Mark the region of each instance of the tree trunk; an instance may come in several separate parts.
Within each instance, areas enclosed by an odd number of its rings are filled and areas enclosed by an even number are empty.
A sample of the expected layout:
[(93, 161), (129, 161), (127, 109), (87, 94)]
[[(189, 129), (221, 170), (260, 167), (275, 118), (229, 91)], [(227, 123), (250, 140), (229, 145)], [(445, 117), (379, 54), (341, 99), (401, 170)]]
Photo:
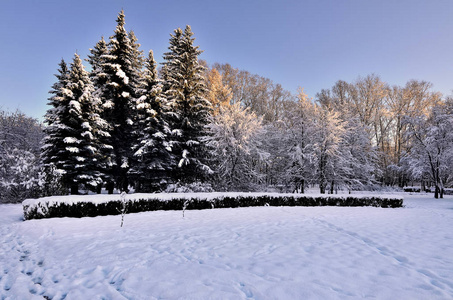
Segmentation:
[(96, 187), (96, 192), (97, 194), (101, 194), (102, 190), (102, 184), (98, 184)]
[(320, 192), (321, 194), (325, 194), (326, 188), (326, 177), (324, 173), (325, 172), (326, 164), (325, 158), (323, 154), (321, 154), (320, 162), (319, 167), (320, 174), (319, 175), (319, 184)]
[(321, 194), (325, 194), (326, 189), (325, 182), (323, 179), (321, 179), (319, 184), (320, 192)]
[(106, 188), (108, 192), (108, 194), (113, 194), (114, 188), (114, 183), (111, 181), (109, 181), (106, 186)]
[(71, 195), (78, 195), (78, 185), (77, 183), (73, 183), (72, 185), (71, 183)]

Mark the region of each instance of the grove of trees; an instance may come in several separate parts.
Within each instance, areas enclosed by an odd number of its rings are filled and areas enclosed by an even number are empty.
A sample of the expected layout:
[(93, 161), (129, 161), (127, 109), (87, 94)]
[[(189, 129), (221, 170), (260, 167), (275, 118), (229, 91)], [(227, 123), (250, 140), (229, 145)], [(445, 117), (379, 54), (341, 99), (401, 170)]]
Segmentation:
[(202, 51), (194, 43), (195, 39), (190, 27), (176, 29), (170, 36), (168, 50), (159, 69), (152, 51), (145, 56), (133, 31), (125, 31), (125, 12), (121, 11), (113, 34), (107, 41), (102, 37), (90, 51), (88, 71), (77, 53), (69, 65), (61, 61), (51, 91), (44, 125), (18, 112), (12, 113), (0, 111), (0, 202), (17, 201), (30, 197), (107, 190), (150, 192), (183, 189), (197, 191), (254, 191), (273, 190), (303, 193), (308, 187), (317, 186), (321, 193), (334, 193), (338, 190), (379, 189), (385, 187), (402, 187), (415, 184), (434, 188), (435, 197), (442, 197), (446, 187), (453, 186), (453, 100), (431, 90), (431, 83), (411, 80), (404, 86), (391, 86), (373, 74), (359, 78), (354, 82), (337, 81), (333, 87), (321, 91), (312, 100), (300, 89), (297, 95), (293, 95), (271, 80), (225, 64), (208, 64), (198, 58)]

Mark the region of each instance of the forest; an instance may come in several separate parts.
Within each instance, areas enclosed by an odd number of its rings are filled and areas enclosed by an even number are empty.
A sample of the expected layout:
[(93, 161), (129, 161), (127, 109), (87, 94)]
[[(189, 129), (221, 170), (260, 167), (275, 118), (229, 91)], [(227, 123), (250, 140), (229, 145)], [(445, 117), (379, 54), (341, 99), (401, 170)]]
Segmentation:
[(453, 184), (453, 98), (433, 91), (430, 82), (410, 80), (403, 86), (390, 85), (374, 73), (360, 78), (353, 82), (337, 81), (332, 87), (321, 90), (313, 99), (308, 97), (302, 88), (294, 95), (270, 79), (221, 63), (210, 64), (198, 58), (202, 51), (195, 44), (194, 34), (190, 27), (176, 29), (170, 36), (168, 50), (163, 57), (163, 63), (158, 66), (152, 51), (144, 54), (133, 31), (126, 31), (124, 11), (118, 14), (116, 29), (108, 40), (101, 38), (90, 51), (85, 68), (82, 58), (77, 53), (69, 65), (63, 59), (58, 66), (55, 83), (51, 88), (44, 124), (19, 112), (0, 111), (0, 202), (17, 202), (28, 198), (57, 195), (122, 191), (128, 192), (223, 191), (272, 191), (304, 193), (308, 187), (316, 186), (321, 193), (334, 193), (339, 190), (374, 190), (398, 188), (416, 185), (433, 191), (435, 198), (442, 198), (445, 190)]

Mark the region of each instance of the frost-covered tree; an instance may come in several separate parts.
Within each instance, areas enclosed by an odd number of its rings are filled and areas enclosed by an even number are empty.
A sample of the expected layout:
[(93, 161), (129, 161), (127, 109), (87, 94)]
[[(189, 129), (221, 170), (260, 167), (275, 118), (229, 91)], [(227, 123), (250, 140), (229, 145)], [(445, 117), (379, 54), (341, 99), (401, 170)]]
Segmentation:
[(165, 187), (166, 180), (168, 180), (169, 172), (174, 164), (171, 152), (171, 144), (166, 140), (170, 132), (167, 121), (168, 108), (166, 104), (166, 100), (162, 94), (162, 84), (157, 75), (157, 64), (153, 57), (153, 53), (151, 50), (145, 63), (146, 67), (143, 78), (140, 92), (141, 96), (137, 100), (134, 128), (134, 133), (135, 139), (132, 147), (134, 152), (133, 163), (130, 173), (135, 178), (137, 191), (155, 191)]
[(409, 126), (405, 120), (429, 115), (430, 110), (440, 101), (442, 95), (431, 91), (432, 84), (424, 81), (419, 81), (411, 80), (403, 87), (396, 86), (392, 87), (387, 100), (392, 121), (389, 139), (392, 146), (389, 155), (392, 163), (388, 166), (387, 177), (391, 177), (387, 181), (393, 184), (395, 181), (402, 188), (409, 179), (410, 175), (403, 159), (405, 153), (410, 152), (411, 145), (408, 133)]
[(219, 188), (226, 189), (235, 189), (248, 190), (253, 189), (252, 184), (259, 182), (261, 175), (257, 169), (258, 162), (265, 160), (269, 155), (261, 149), (261, 144), (260, 137), (263, 132), (262, 122), (262, 118), (257, 116), (247, 108), (243, 108), (240, 103), (236, 103), (230, 106), (224, 106), (220, 107), (219, 114), (211, 117), (211, 121), (208, 125), (209, 133), (205, 138), (208, 144), (213, 150), (213, 155), (215, 170), (215, 183)]
[(348, 99), (351, 86), (343, 81), (338, 81), (332, 89), (332, 93), (328, 90), (323, 90), (317, 94), (317, 100), (321, 108), (325, 110), (337, 113), (337, 117), (343, 126), (343, 129), (337, 155), (332, 159), (333, 167), (329, 173), (330, 192), (333, 193), (335, 187), (345, 187), (350, 190), (353, 189), (361, 189), (372, 186), (375, 182), (375, 178), (379, 171), (377, 163), (378, 159), (376, 149), (369, 134), (368, 128), (363, 122), (356, 110), (355, 106), (351, 106), (350, 99)]
[(204, 76), (204, 68), (198, 61), (198, 57), (202, 52), (194, 43), (193, 33), (190, 26), (186, 26), (184, 32), (179, 28), (171, 34), (169, 52), (164, 54), (164, 64), (162, 70), (162, 77), (164, 81), (164, 91), (171, 113), (169, 124), (172, 130), (172, 136), (170, 140), (173, 144), (173, 151), (177, 164), (174, 168), (174, 178), (184, 182), (192, 182), (198, 180), (203, 180), (205, 175), (211, 171), (206, 162), (208, 152), (205, 144), (201, 139), (205, 135), (205, 129), (211, 110), (211, 103), (205, 98), (206, 88)]
[(8, 112), (0, 110), (0, 202), (15, 202), (24, 200), (26, 198), (39, 196), (39, 175), (40, 167), (39, 156), (41, 141), (43, 137), (42, 128), (41, 124), (35, 119), (28, 117), (19, 111), (13, 112)]
[(314, 145), (314, 151), (316, 159), (317, 175), (320, 193), (325, 193), (329, 182), (333, 188), (336, 181), (339, 181), (344, 170), (340, 170), (344, 167), (348, 167), (342, 164), (342, 161), (341, 145), (345, 134), (345, 123), (339, 118), (339, 113), (329, 109), (317, 106), (316, 111), (317, 116), (314, 124), (315, 128)]
[(449, 99), (445, 102), (434, 106), (428, 118), (420, 116), (405, 119), (409, 127), (409, 133), (413, 144), (410, 152), (405, 159), (413, 176), (417, 179), (423, 180), (426, 175), (434, 185), (435, 189), (434, 198), (443, 198), (445, 183), (452, 179), (451, 172), (453, 157), (453, 101)]
[(280, 138), (285, 139), (280, 143), (276, 141), (287, 154), (285, 170), (285, 174), (286, 180), (292, 183), (294, 190), (304, 193), (305, 187), (312, 182), (315, 176), (315, 157), (314, 140), (315, 128), (313, 125), (315, 122), (315, 106), (303, 91), (303, 89), (300, 89), (296, 102), (286, 104), (286, 111), (280, 122), (283, 126), (284, 132)]
[(27, 198), (31, 198), (39, 196), (39, 172), (40, 170), (39, 157), (27, 150), (7, 147), (2, 153), (0, 160), (0, 203), (5, 202), (16, 202), (21, 201)]

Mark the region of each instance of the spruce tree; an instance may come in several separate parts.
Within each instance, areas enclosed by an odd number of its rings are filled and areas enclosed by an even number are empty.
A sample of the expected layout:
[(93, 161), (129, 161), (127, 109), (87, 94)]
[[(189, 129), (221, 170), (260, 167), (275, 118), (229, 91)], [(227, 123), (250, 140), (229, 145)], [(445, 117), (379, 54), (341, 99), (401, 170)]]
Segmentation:
[[(125, 29), (125, 21), (124, 10), (118, 16), (116, 29), (111, 37), (108, 46), (108, 54), (101, 56), (104, 60), (102, 67), (106, 77), (106, 81), (102, 91), (104, 117), (111, 127), (110, 133), (111, 137), (110, 143), (113, 147), (112, 160), (112, 166), (110, 170), (110, 175), (114, 180), (118, 189), (122, 191), (128, 191), (129, 179), (128, 175), (132, 153), (131, 146), (133, 142), (132, 136), (134, 115), (134, 108), (136, 99), (139, 76), (140, 65), (138, 59), (137, 44), (131, 42), (129, 35)], [(110, 185), (109, 192), (114, 191)]]
[(143, 51), (139, 49), (141, 45), (138, 42), (138, 40), (133, 30), (130, 30), (128, 36), (130, 41), (132, 52), (133, 62), (132, 60), (132, 65), (135, 70), (140, 73), (143, 66), (145, 62), (145, 58), (143, 56)]
[(45, 137), (43, 139), (43, 145), (41, 149), (41, 160), (46, 172), (57, 168), (57, 165), (61, 167), (62, 160), (63, 160), (65, 144), (64, 143), (64, 127), (63, 118), (64, 116), (66, 103), (64, 95), (64, 89), (66, 89), (69, 81), (69, 70), (65, 61), (62, 59), (59, 65), (58, 74), (54, 74), (57, 80), (52, 86), (52, 90), (48, 93), (52, 95), (49, 99), (48, 103), (51, 107), (47, 111), (44, 117), (46, 125), (44, 128)]
[(48, 93), (53, 95), (48, 99), (48, 105), (52, 106), (46, 113), (44, 117), (46, 122), (48, 126), (45, 128), (46, 133), (50, 133), (49, 129), (53, 129), (49, 126), (58, 121), (58, 113), (61, 101), (63, 96), (62, 89), (67, 86), (69, 75), (69, 71), (66, 63), (63, 58), (59, 64), (58, 74), (54, 74), (57, 80), (52, 86), (52, 90)]
[(88, 59), (85, 60), (91, 64), (92, 70), (90, 73), (90, 78), (95, 88), (95, 93), (100, 99), (104, 93), (102, 91), (106, 84), (107, 79), (106, 74), (104, 71), (105, 56), (108, 55), (108, 49), (107, 44), (103, 36), (100, 41), (97, 43), (93, 49), (89, 49), (91, 54), (88, 55)]
[(190, 26), (186, 26), (184, 32), (179, 28), (175, 30), (170, 39), (169, 52), (165, 53), (164, 57), (163, 78), (165, 81), (164, 89), (166, 98), (174, 116), (171, 120), (171, 124), (174, 141), (173, 152), (176, 158), (176, 165), (174, 171), (174, 175), (175, 179), (185, 182), (192, 182), (196, 180), (203, 180), (205, 175), (212, 170), (206, 165), (207, 151), (206, 146), (202, 139), (206, 134), (205, 126), (208, 122), (208, 118), (211, 110), (211, 103), (205, 98), (206, 90), (205, 80), (203, 75), (205, 68), (199, 64), (198, 57), (202, 52), (198, 46), (194, 46), (194, 42), (193, 33)]
[(97, 108), (100, 104), (98, 100), (92, 96), (94, 88), (79, 56), (76, 53), (71, 68), (65, 80), (61, 80), (54, 86), (55, 96), (51, 97), (51, 101), (58, 101), (58, 107), (52, 111), (47, 112), (50, 120), (53, 115), (53, 120), (46, 131), (47, 136), (43, 150), (44, 163), (53, 165), (63, 173), (63, 183), (71, 189), (71, 194), (77, 194), (79, 185), (83, 184), (92, 190), (102, 183), (102, 174), (98, 171), (99, 147), (110, 147), (99, 143), (98, 136), (109, 135), (104, 130), (106, 123), (100, 118)]
[(166, 99), (162, 97), (162, 84), (157, 75), (157, 64), (153, 57), (153, 53), (151, 50), (145, 63), (146, 67), (143, 77), (142, 84), (140, 91), (141, 97), (137, 100), (136, 113), (136, 119), (134, 123), (134, 129), (135, 143), (133, 147), (134, 153), (134, 162), (130, 172), (136, 180), (136, 190), (145, 192), (156, 191), (164, 188), (168, 174), (172, 164), (171, 148), (169, 143), (166, 138), (170, 132), (167, 121), (167, 117), (168, 109), (166, 105)]
[[(98, 111), (101, 118), (105, 120), (105, 111), (109, 111), (110, 105), (107, 101), (106, 96), (108, 96), (108, 77), (105, 68), (106, 58), (109, 54), (108, 46), (103, 36), (101, 39), (91, 50), (87, 60), (90, 64), (92, 69), (89, 76), (94, 86), (93, 96), (99, 100)], [(99, 135), (98, 137), (100, 145), (108, 145), (99, 148), (99, 155), (98, 168), (103, 176), (103, 182), (107, 183), (107, 187), (113, 185), (114, 179), (112, 173), (113, 159), (112, 161), (113, 150), (111, 137), (110, 133), (112, 132), (112, 126), (106, 122), (104, 128), (104, 129), (108, 134)], [(101, 189), (100, 185), (98, 187), (98, 193)]]

